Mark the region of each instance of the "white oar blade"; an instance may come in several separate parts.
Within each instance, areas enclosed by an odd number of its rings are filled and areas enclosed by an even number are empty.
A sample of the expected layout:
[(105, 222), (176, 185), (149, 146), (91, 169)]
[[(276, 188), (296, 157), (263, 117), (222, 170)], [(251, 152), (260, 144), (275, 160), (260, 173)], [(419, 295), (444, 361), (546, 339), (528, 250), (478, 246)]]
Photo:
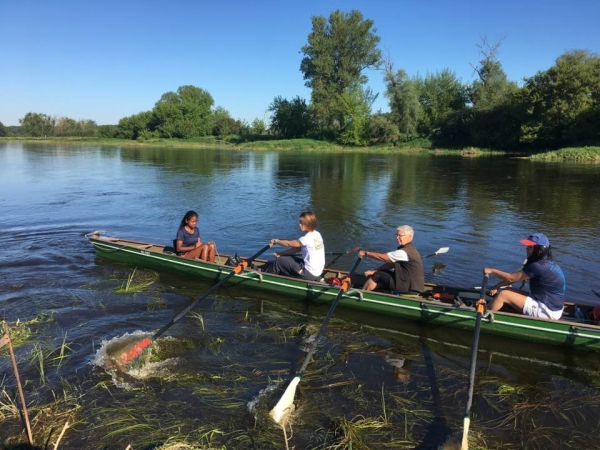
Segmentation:
[(468, 435), (470, 422), (470, 418), (471, 417), (467, 416), (464, 419), (463, 438), (462, 436), (461, 450), (468, 450)]
[(436, 253), (436, 254), (440, 254), (447, 253), (449, 251), (449, 247), (443, 247), (439, 249)]
[(295, 395), (296, 387), (300, 381), (300, 377), (295, 377), (289, 384), (280, 400), (270, 412), (269, 414), (275, 422), (279, 424), (283, 418), (293, 411), (294, 406), (293, 403)]

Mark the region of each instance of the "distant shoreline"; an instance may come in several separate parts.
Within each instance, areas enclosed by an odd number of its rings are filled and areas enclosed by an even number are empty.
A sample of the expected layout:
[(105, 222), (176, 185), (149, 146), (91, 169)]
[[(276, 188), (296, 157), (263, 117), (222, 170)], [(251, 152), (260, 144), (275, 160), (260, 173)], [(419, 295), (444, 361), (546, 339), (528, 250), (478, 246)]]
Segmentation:
[(135, 141), (122, 139), (83, 137), (60, 138), (0, 137), (0, 142), (39, 143), (86, 144), (149, 148), (160, 147), (210, 149), (222, 149), (264, 151), (302, 151), (363, 153), (386, 154), (392, 153), (403, 154), (458, 155), (466, 157), (495, 156), (504, 156), (517, 157), (537, 161), (552, 161), (557, 162), (564, 161), (586, 163), (600, 163), (600, 146), (572, 147), (549, 151), (529, 152), (510, 152), (476, 148), (454, 149), (447, 149), (424, 147), (420, 141), (414, 144), (406, 143), (399, 146), (384, 146), (356, 147), (344, 146), (328, 142), (308, 139), (257, 140), (246, 142), (236, 143), (210, 138), (191, 140), (165, 139), (156, 139), (145, 141)]

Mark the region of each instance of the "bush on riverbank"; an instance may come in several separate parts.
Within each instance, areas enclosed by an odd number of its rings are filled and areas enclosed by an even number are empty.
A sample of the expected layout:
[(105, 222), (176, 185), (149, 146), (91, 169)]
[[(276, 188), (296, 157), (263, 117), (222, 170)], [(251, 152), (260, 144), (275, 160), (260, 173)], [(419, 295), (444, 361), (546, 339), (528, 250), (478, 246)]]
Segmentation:
[(396, 145), (382, 145), (367, 147), (358, 147), (344, 146), (325, 141), (310, 139), (264, 139), (250, 140), (237, 144), (235, 135), (223, 140), (210, 136), (185, 140), (156, 138), (136, 141), (121, 139), (80, 137), (64, 138), (30, 138), (0, 137), (0, 142), (9, 142), (13, 141), (32, 143), (80, 143), (128, 147), (132, 146), (163, 147), (234, 149), (261, 151), (304, 151), (335, 152), (394, 153), (418, 153), (438, 155), (458, 155), (466, 157), (493, 156), (518, 156), (537, 161), (570, 161), (590, 163), (600, 162), (600, 147), (573, 147), (540, 153), (516, 153), (496, 150), (471, 147), (460, 149), (453, 149), (433, 148), (431, 141), (424, 139), (418, 139)]
[(567, 161), (590, 162), (600, 162), (600, 147), (581, 147), (577, 148), (566, 148), (533, 155), (529, 159), (541, 161)]

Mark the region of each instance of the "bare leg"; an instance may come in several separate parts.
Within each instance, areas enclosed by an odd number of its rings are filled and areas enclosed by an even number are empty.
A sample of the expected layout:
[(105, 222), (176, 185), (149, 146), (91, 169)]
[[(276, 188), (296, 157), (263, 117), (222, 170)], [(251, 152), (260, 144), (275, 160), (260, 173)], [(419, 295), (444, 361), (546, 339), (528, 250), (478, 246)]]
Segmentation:
[(207, 261), (214, 263), (215, 262), (216, 254), (216, 247), (214, 243), (210, 243), (208, 244)]
[(192, 250), (186, 253), (184, 257), (186, 259), (195, 259), (199, 257), (201, 253), (202, 249), (202, 246), (195, 248)]
[(208, 244), (203, 244), (200, 246), (201, 250), (200, 255), (200, 259), (204, 260), (204, 261), (208, 260)]
[(363, 287), (363, 290), (371, 291), (375, 289), (377, 287), (377, 283), (372, 280), (372, 278), (368, 278)]
[(501, 309), (505, 304), (510, 306), (516, 310), (522, 313), (527, 295), (508, 289), (504, 289), (496, 296), (488, 306), (488, 310), (493, 311), (497, 311)]

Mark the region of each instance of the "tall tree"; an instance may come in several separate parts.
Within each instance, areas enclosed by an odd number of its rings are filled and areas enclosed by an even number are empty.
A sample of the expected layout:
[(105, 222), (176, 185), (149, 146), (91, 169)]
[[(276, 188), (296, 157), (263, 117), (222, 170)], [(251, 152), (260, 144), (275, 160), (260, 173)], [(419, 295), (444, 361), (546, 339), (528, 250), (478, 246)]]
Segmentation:
[(478, 147), (504, 149), (513, 149), (519, 145), (521, 111), (516, 95), (519, 89), (516, 83), (509, 81), (498, 57), (499, 49), (504, 37), (491, 44), (486, 36), (481, 38), (481, 43), (477, 45), (481, 58), (478, 65), (470, 64), (477, 76), (472, 84), (467, 84), (468, 97), (472, 107), (470, 111), (453, 116), (444, 130), (445, 134), (461, 135), (466, 141), (454, 143), (458, 145), (469, 145)]
[(22, 129), (23, 134), (27, 136), (38, 137), (52, 136), (53, 135), (56, 119), (48, 115), (41, 113), (28, 112), (22, 119), (19, 119)]
[(352, 88), (347, 90), (339, 95), (339, 101), (337, 102), (336, 115), (339, 119), (340, 129), (340, 133), (338, 140), (341, 144), (361, 146), (368, 144), (371, 107), (377, 96), (373, 94), (370, 89), (363, 89), (360, 85), (356, 85)]
[(462, 110), (466, 107), (467, 98), (465, 88), (456, 76), (454, 72), (447, 69), (445, 69), (440, 72), (429, 74), (420, 82), (419, 91), (419, 100), (424, 112), (419, 128), (420, 134), (431, 136), (438, 132), (440, 128), (448, 118), (452, 114)]
[(136, 140), (145, 132), (152, 131), (154, 116), (152, 111), (144, 111), (134, 115), (120, 119), (120, 120), (117, 126), (117, 130), (114, 136), (119, 138)]
[(0, 137), (5, 137), (7, 134), (6, 129), (2, 122), (0, 122)]
[(419, 101), (419, 79), (410, 79), (405, 71), (400, 69), (394, 74), (393, 64), (388, 56), (384, 63), (384, 79), (386, 86), (385, 96), (389, 99), (390, 113), (390, 117), (393, 123), (397, 125), (400, 135), (400, 139), (406, 141), (418, 137), (417, 126), (423, 115), (423, 109)]
[(178, 87), (177, 92), (168, 92), (162, 95), (161, 99), (156, 103), (153, 111), (156, 121), (156, 130), (160, 133), (161, 137), (170, 138), (181, 138), (181, 139), (204, 136), (211, 134), (212, 130), (211, 111), (214, 101), (210, 93), (200, 88), (189, 85)]
[(361, 72), (368, 68), (378, 68), (381, 62), (381, 53), (377, 46), (380, 40), (376, 33), (373, 20), (363, 19), (362, 13), (356, 10), (346, 13), (336, 10), (327, 18), (323, 16), (312, 16), (312, 30), (308, 37), (308, 43), (300, 49), (304, 55), (300, 67), (306, 81), (305, 85), (312, 89), (311, 96), (312, 105), (318, 125), (331, 133), (338, 136), (344, 119), (338, 115), (343, 109), (338, 106), (343, 100), (342, 94), (366, 83), (368, 78)]
[(501, 105), (505, 102), (508, 96), (514, 94), (518, 89), (516, 83), (508, 81), (507, 77), (498, 58), (498, 54), (499, 48), (504, 38), (501, 38), (493, 44), (489, 43), (488, 38), (484, 36), (478, 46), (482, 58), (479, 62), (479, 66), (471, 65), (478, 77), (472, 84), (467, 86), (467, 90), (470, 101), (475, 109), (484, 110), (488, 110)]
[(554, 66), (525, 80), (525, 85), (522, 91), (522, 97), (527, 114), (525, 122), (522, 127), (522, 141), (533, 145), (555, 147), (583, 142), (600, 142), (597, 123), (600, 118), (600, 56), (585, 50), (573, 50), (565, 53), (558, 58)]
[(311, 112), (305, 100), (297, 96), (290, 101), (280, 96), (276, 96), (268, 108), (268, 111), (272, 113), (270, 117), (270, 129), (275, 133), (287, 138), (295, 138), (306, 137), (311, 130), (312, 126)]

